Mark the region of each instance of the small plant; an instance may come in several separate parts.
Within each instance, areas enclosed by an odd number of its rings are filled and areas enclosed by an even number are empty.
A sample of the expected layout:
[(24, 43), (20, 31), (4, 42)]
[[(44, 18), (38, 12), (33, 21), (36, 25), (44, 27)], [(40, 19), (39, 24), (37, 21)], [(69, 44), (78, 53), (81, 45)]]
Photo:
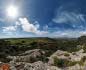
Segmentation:
[(54, 65), (60, 67), (64, 67), (68, 66), (69, 61), (65, 59), (59, 59), (56, 57), (54, 57)]
[(86, 56), (85, 56), (82, 58), (81, 59), (79, 62), (79, 66), (80, 64), (81, 66), (85, 64), (84, 63), (86, 60)]
[(65, 53), (64, 56), (67, 56), (65, 57), (71, 56), (67, 53)]
[(32, 63), (36, 61), (36, 59), (34, 57), (30, 57), (30, 63)]
[(84, 53), (86, 53), (86, 46), (83, 46)]
[(69, 64), (69, 66), (73, 66), (77, 64), (79, 62), (75, 61), (70, 61)]

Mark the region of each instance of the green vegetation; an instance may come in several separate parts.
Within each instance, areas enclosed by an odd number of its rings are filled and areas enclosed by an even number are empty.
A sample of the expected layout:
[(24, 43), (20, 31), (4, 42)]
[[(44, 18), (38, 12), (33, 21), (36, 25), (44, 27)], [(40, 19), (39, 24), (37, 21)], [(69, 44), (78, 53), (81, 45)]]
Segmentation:
[(80, 64), (78, 65), (83, 66), (85, 61), (86, 61), (86, 56), (85, 56), (79, 61), (73, 61), (75, 62), (71, 61), (70, 61), (66, 59), (59, 59), (56, 57), (52, 58), (54, 59), (54, 65), (60, 67), (64, 67), (73, 66), (77, 64)]
[(19, 39), (16, 38), (14, 39), (3, 39), (3, 42), (1, 39), (0, 43), (1, 41), (1, 47), (3, 43), (4, 40), (5, 42), (7, 43), (3, 45), (5, 46), (9, 45), (10, 46), (17, 46), (17, 49), (19, 49), (23, 51), (33, 49), (42, 49), (46, 51), (48, 50), (49, 54), (47, 55), (50, 55), (54, 52), (58, 50), (61, 50), (70, 52), (74, 52), (80, 50), (80, 48), (77, 48), (77, 45), (80, 43), (75, 39), (71, 40), (73, 39), (65, 40), (67, 39), (60, 39), (62, 40), (58, 39), (46, 38), (17, 38)]
[(67, 57), (71, 55), (67, 53), (64, 53), (64, 56), (68, 56)]
[(86, 52), (86, 45), (83, 45), (83, 48), (85, 54)]
[(54, 57), (54, 65), (59, 67), (63, 67), (74, 66), (76, 63), (77, 65), (77, 62), (73, 62), (66, 59), (59, 59), (56, 57)]
[[(77, 47), (77, 45), (83, 45), (83, 48), (86, 53), (86, 44), (85, 46), (86, 42), (84, 41), (86, 38), (85, 37), (81, 37), (77, 39), (58, 39), (50, 38), (44, 37), (46, 38), (16, 38), (4, 39), (0, 39), (0, 56), (3, 56), (4, 54), (5, 57), (9, 55), (14, 56), (15, 55), (19, 55), (19, 54), (24, 52), (28, 50), (39, 49), (43, 49), (41, 50), (45, 51), (46, 54), (43, 56), (43, 59), (41, 56), (40, 60), (45, 61), (49, 60), (44, 57), (48, 57), (54, 53), (55, 51), (60, 50), (70, 52), (75, 52), (80, 50), (82, 48)], [(65, 53), (64, 56), (69, 56), (69, 54)], [(62, 62), (66, 62), (64, 61), (68, 62), (69, 64), (69, 62), (65, 60), (66, 61), (63, 60)]]
[(86, 61), (86, 56), (82, 57), (79, 63), (79, 65), (83, 66), (85, 61)]

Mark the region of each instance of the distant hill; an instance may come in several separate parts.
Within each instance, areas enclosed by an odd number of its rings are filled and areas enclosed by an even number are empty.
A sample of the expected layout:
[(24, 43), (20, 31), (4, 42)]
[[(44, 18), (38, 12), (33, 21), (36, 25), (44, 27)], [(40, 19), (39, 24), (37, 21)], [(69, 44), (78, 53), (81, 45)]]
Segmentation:
[(78, 38), (78, 42), (81, 44), (85, 44), (86, 42), (86, 36), (82, 36)]

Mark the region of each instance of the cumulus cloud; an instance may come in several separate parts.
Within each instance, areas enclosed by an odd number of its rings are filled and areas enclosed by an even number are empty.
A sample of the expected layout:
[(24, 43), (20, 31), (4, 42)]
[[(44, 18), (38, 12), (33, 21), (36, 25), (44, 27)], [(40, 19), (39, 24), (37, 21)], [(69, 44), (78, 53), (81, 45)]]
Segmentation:
[[(83, 30), (79, 30), (77, 29), (77, 30), (72, 30), (70, 29), (70, 30), (55, 30), (55, 31), (51, 32), (48, 31), (48, 29), (50, 29), (49, 26), (47, 25), (45, 27), (43, 27), (43, 30), (40, 30), (40, 25), (37, 23), (35, 24), (30, 23), (29, 20), (27, 18), (19, 18), (19, 20), (15, 23), (15, 26), (8, 26), (8, 27), (3, 27), (3, 33), (6, 33), (11, 35), (13, 34), (13, 32), (16, 32), (18, 28), (18, 27), (21, 27), (23, 31), (28, 32), (28, 33), (33, 33), (36, 34), (36, 36), (44, 36), (44, 37), (78, 37), (82, 35), (86, 35), (86, 31), (85, 30), (83, 31)], [(80, 18), (81, 20), (86, 21), (84, 20), (83, 16), (80, 15)], [(73, 22), (75, 22), (75, 19), (72, 18), (74, 20)], [(65, 22), (68, 22), (68, 20), (65, 21)], [(62, 24), (62, 21), (61, 21)], [(53, 27), (52, 30), (53, 30)], [(60, 22), (60, 21), (59, 21)], [(72, 21), (71, 21), (72, 22)], [(77, 22), (77, 21), (76, 21)]]
[(15, 23), (18, 25), (22, 25), (21, 26), (23, 30), (23, 31), (28, 32), (34, 33), (38, 35), (46, 34), (48, 32), (46, 31), (39, 30), (40, 25), (38, 23), (34, 24), (30, 23), (27, 18), (19, 18), (19, 22)]
[[(22, 30), (29, 33), (33, 33), (37, 35), (36, 36), (50, 37), (78, 37), (84, 35), (86, 35), (86, 31), (84, 30), (85, 31), (81, 30), (70, 30), (72, 29), (68, 30), (56, 30), (52, 32), (49, 32), (48, 29), (50, 29), (49, 27), (47, 24), (44, 28), (43, 26), (43, 30), (40, 30), (40, 25), (38, 23), (34, 24), (30, 23), (27, 18), (20, 18), (15, 24), (15, 26), (13, 26), (3, 27), (3, 33), (5, 33), (9, 35), (14, 35), (12, 34), (16, 33), (17, 29), (18, 31), (18, 26), (22, 28)], [(52, 28), (51, 28), (52, 31), (54, 29)]]
[(29, 22), (27, 19), (28, 18), (20, 18), (19, 20), (23, 30), (27, 32), (31, 32), (35, 33), (37, 31), (37, 27)]
[(17, 31), (19, 26), (20, 27), (21, 27), (23, 31), (30, 33), (33, 33), (39, 36), (40, 35), (47, 34), (49, 32), (42, 30), (40, 30), (40, 26), (37, 21), (36, 23), (35, 21), (35, 24), (30, 23), (27, 18), (19, 18), (18, 22), (17, 20), (14, 26), (11, 26), (3, 27), (3, 33), (11, 34), (12, 33)]

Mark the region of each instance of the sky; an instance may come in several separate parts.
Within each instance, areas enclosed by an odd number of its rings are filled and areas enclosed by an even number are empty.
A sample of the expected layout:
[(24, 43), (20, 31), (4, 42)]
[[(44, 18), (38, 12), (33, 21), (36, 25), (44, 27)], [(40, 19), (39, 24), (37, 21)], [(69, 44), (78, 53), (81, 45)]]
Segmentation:
[(70, 38), (78, 37), (84, 35), (86, 35), (86, 0), (0, 0), (0, 38), (5, 38), (22, 37), (56, 37), (54, 38), (59, 37), (72, 37)]

